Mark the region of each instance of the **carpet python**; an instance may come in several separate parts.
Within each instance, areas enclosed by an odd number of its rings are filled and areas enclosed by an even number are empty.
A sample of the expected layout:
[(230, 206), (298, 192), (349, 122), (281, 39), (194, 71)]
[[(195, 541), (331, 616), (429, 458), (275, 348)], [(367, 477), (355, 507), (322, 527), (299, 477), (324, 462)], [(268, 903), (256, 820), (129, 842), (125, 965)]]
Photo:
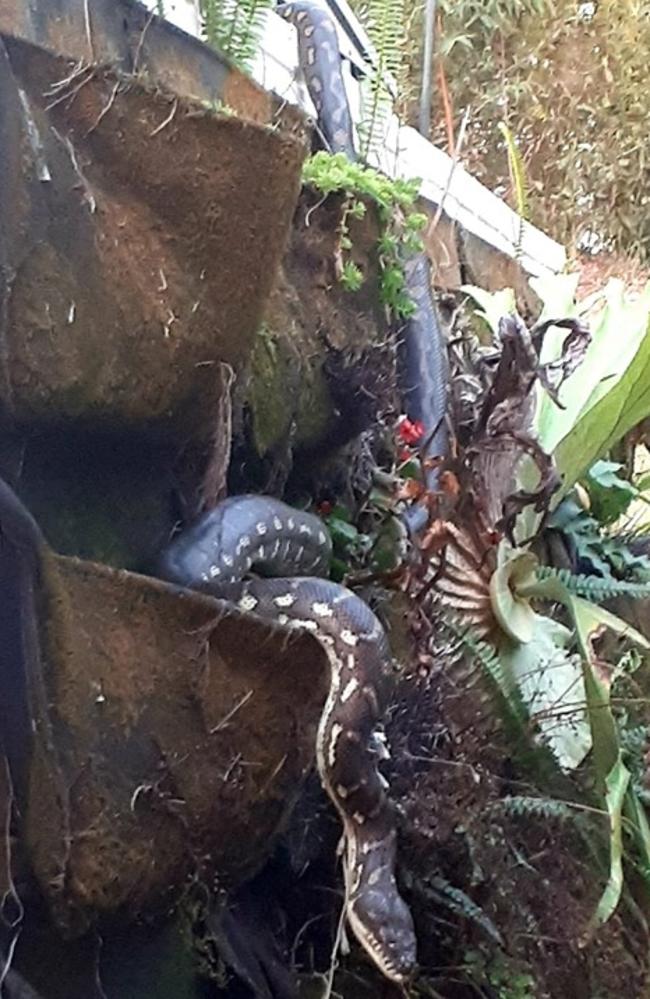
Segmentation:
[[(316, 747), (317, 768), (323, 785), (340, 816), (344, 832), (344, 867), (347, 924), (384, 976), (397, 983), (405, 982), (415, 967), (416, 945), (412, 917), (397, 888), (395, 877), (396, 835), (394, 816), (378, 764), (382, 755), (381, 722), (394, 680), (394, 666), (382, 625), (367, 604), (343, 586), (316, 576), (328, 570), (332, 543), (321, 520), (268, 497), (245, 495), (224, 500), (173, 541), (161, 556), (156, 574), (176, 584), (201, 590), (236, 604), (241, 609), (314, 634), (327, 654), (331, 675), (329, 692), (318, 728)], [(283, 578), (243, 579), (250, 571), (268, 573)]]

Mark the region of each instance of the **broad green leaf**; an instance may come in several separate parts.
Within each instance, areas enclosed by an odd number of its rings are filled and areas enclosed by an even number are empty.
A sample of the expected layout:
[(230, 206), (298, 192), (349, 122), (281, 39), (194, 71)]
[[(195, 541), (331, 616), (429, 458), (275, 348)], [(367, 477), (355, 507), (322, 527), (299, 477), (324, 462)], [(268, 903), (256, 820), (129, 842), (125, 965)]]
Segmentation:
[[(563, 317), (573, 317), (579, 314), (575, 299), (580, 276), (577, 272), (570, 274), (551, 274), (541, 277), (531, 278), (529, 282), (531, 287), (542, 303), (542, 311), (537, 322), (542, 322)], [(557, 352), (552, 352), (550, 343), (548, 349), (544, 346), (543, 353), (543, 360), (555, 359)]]
[(614, 912), (620, 899), (623, 883), (623, 863), (622, 809), (631, 775), (623, 763), (619, 753), (605, 780), (606, 787), (605, 798), (610, 823), (610, 871), (608, 881), (595, 912), (581, 941), (584, 947), (598, 927), (605, 923)]
[(622, 469), (621, 464), (609, 461), (599, 460), (589, 470), (586, 481), (591, 501), (591, 511), (595, 518), (602, 524), (614, 523), (627, 509), (632, 501), (638, 496), (638, 489), (628, 481), (616, 474)]
[(561, 410), (545, 395), (541, 394), (535, 421), (540, 441), (546, 451), (554, 454), (557, 466), (564, 479), (557, 501), (586, 473), (590, 466), (630, 429), (650, 413), (650, 284), (639, 299), (632, 302), (624, 300), (622, 282), (610, 281), (607, 287), (605, 305), (592, 325), (593, 341), (582, 364), (560, 389), (560, 398), (565, 409)]

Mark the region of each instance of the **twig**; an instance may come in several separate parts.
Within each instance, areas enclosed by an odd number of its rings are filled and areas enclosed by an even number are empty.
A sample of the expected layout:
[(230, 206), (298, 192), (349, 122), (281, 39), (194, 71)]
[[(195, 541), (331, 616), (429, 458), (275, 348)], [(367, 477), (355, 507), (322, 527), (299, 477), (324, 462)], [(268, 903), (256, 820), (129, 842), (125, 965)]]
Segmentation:
[(96, 59), (93, 42), (89, 4), (89, 0), (84, 0), (84, 14), (86, 35), (91, 62), (95, 63)]
[(19, 928), (14, 935), (9, 945), (6, 961), (4, 963), (0, 977), (0, 996), (2, 995), (4, 982), (11, 968), (16, 947), (21, 931)]
[[(15, 803), (13, 782), (11, 776), (8, 760), (5, 755), (4, 761), (8, 793), (8, 799), (6, 803), (5, 840), (6, 875), (8, 887), (4, 894), (0, 908), (3, 920), (11, 928), (15, 928), (21, 923), (24, 915), (24, 907), (15, 887), (11, 867), (11, 820)], [(5, 905), (9, 897), (13, 899), (17, 909), (16, 917), (12, 921), (6, 920), (4, 915)]]
[(471, 110), (467, 108), (463, 117), (459, 131), (455, 148), (453, 153), (451, 166), (445, 187), (434, 217), (427, 229), (425, 240), (429, 238), (433, 234), (442, 214), (444, 203), (448, 195), (459, 159)]
[(84, 67), (78, 75), (88, 71), (88, 75), (77, 84), (72, 90), (64, 92), (46, 106), (45, 110), (49, 111), (64, 101), (69, 99), (71, 101), (82, 88), (93, 79), (96, 70), (92, 67)]
[(176, 113), (178, 105), (178, 101), (177, 97), (174, 101), (172, 109), (169, 115), (150, 133), (150, 137), (154, 137), (166, 127), (173, 119)]
[(85, 132), (87, 138), (99, 125), (105, 116), (109, 111), (113, 105), (119, 89), (121, 81), (118, 80), (115, 84), (110, 97), (107, 103), (100, 113), (93, 125)]
[(253, 690), (251, 689), (244, 695), (216, 726), (209, 730), (209, 734), (212, 735), (226, 727), (236, 713), (249, 701), (253, 694)]
[(139, 61), (147, 31), (151, 24), (155, 16), (155, 10), (151, 10), (140, 36), (136, 49), (134, 57), (132, 72), (134, 76), (137, 74)]
[(91, 187), (80, 167), (76, 156), (76, 152), (71, 141), (67, 136), (62, 136), (54, 127), (52, 130), (57, 139), (65, 146), (69, 154), (72, 166), (80, 181), (88, 203), (91, 214), (95, 213), (97, 208), (97, 204)]

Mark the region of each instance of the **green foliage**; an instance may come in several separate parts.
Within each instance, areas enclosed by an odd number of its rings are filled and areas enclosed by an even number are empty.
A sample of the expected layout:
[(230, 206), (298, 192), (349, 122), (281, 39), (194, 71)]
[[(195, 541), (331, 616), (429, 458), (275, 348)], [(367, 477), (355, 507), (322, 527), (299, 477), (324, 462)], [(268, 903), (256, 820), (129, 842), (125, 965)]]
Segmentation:
[(376, 152), (384, 143), (388, 118), (393, 112), (393, 96), (391, 92), (390, 81), (394, 87), (396, 80), (404, 81), (405, 11), (405, 0), (364, 0), (356, 8), (374, 46), (376, 61), (372, 71), (364, 81), (362, 88), (362, 110), (359, 128), (362, 155), (366, 159), (370, 152)]
[(516, 210), (520, 217), (520, 225), (516, 248), (516, 258), (520, 256), (523, 233), (523, 222), (528, 216), (528, 195), (523, 160), (513, 133), (504, 122), (499, 122), (499, 129), (504, 138), (507, 150), (509, 171), (512, 186), (514, 190), (516, 203)]
[(501, 952), (487, 955), (481, 950), (472, 950), (465, 953), (463, 969), (473, 983), (481, 989), (489, 988), (491, 994), (501, 999), (536, 999), (535, 981), (526, 966)]
[(199, 0), (203, 24), (203, 34), (206, 41), (217, 50), (231, 59), (243, 70), (248, 70), (257, 50), (267, 11), (273, 6), (273, 0)]
[(404, 880), (406, 887), (412, 892), (421, 896), (438, 907), (443, 906), (455, 915), (467, 920), (477, 926), (491, 941), (499, 946), (503, 946), (503, 939), (496, 926), (480, 906), (471, 899), (464, 891), (453, 885), (445, 878), (439, 875), (432, 875), (415, 879), (409, 872), (404, 871)]
[(634, 599), (650, 599), (650, 583), (637, 583), (589, 575), (581, 575), (573, 574), (564, 569), (556, 569), (546, 566), (540, 566), (537, 572), (539, 579), (545, 579), (554, 578), (559, 580), (571, 593), (585, 598), (592, 602), (596, 603), (619, 596), (624, 596)]
[(543, 819), (561, 822), (580, 823), (587, 813), (578, 805), (547, 797), (536, 797), (524, 795), (509, 795), (489, 805), (489, 813), (509, 815), (516, 818), (533, 819)]
[(577, 504), (571, 497), (567, 497), (553, 512), (549, 522), (549, 527), (562, 531), (573, 544), (576, 556), (581, 566), (591, 569), (608, 581), (613, 581), (620, 577), (642, 581), (650, 578), (650, 560), (645, 556), (634, 554), (620, 537), (608, 535), (602, 531), (599, 522)]
[(603, 460), (599, 460), (589, 470), (586, 477), (586, 484), (591, 502), (591, 510), (596, 519), (603, 525), (614, 523), (628, 508), (631, 502), (639, 496), (639, 490), (628, 481), (616, 474), (623, 468), (619, 463)]
[(637, 300), (624, 299), (622, 282), (610, 281), (605, 290), (605, 304), (596, 314), (589, 317), (593, 340), (583, 364), (573, 373), (559, 394), (565, 408), (561, 410), (547, 397), (542, 398), (537, 417), (537, 425), (542, 446), (554, 456), (558, 470), (563, 475), (563, 486), (560, 495), (565, 494), (577, 480), (585, 475), (598, 458), (603, 457), (627, 432), (650, 414), (650, 284)]
[[(343, 254), (351, 248), (348, 218), (362, 218), (365, 211), (364, 199), (375, 204), (381, 228), (378, 249), (380, 272), (380, 292), (382, 301), (394, 317), (403, 318), (413, 314), (414, 306), (407, 292), (403, 261), (406, 256), (421, 249), (419, 234), (427, 222), (427, 216), (412, 209), (419, 190), (419, 181), (392, 180), (372, 169), (350, 161), (342, 152), (334, 155), (319, 151), (304, 164), (302, 180), (326, 195), (337, 192), (345, 196), (345, 204), (340, 234), (340, 247)], [(362, 274), (353, 262), (345, 259), (341, 271), (341, 281), (348, 290), (358, 290), (362, 281)]]
[[(648, 257), (650, 250), (650, 217), (646, 204), (648, 180), (647, 133), (650, 70), (646, 54), (650, 46), (650, 25), (646, 5), (638, 0), (598, 0), (593, 17), (588, 14), (589, 5), (563, 0), (439, 0), (445, 17), (437, 46), (443, 57), (456, 122), (471, 108), (471, 142), (463, 155), (467, 166), (493, 190), (506, 190), (509, 179), (500, 137), (493, 124), (506, 115), (526, 162), (532, 220), (560, 240), (591, 249), (614, 248)], [(444, 141), (443, 109), (438, 106), (436, 117), (440, 140)]]

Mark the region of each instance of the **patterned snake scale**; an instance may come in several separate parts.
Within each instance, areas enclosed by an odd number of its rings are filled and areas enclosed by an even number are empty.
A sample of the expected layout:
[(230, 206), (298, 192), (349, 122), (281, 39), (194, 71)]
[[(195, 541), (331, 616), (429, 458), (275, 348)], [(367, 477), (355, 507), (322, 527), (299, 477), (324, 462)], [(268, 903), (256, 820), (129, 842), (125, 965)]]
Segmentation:
[[(416, 944), (411, 914), (398, 892), (395, 879), (396, 835), (393, 812), (377, 765), (383, 750), (379, 729), (394, 679), (394, 666), (383, 628), (369, 607), (345, 587), (314, 576), (328, 569), (332, 543), (321, 521), (315, 516), (295, 510), (279, 501), (257, 495), (227, 498), (171, 543), (159, 560), (158, 574), (173, 583), (198, 589), (237, 604), (240, 609), (313, 633), (327, 653), (331, 674), (330, 689), (317, 732), (316, 759), (321, 782), (343, 821), (345, 849), (346, 918), (355, 936), (386, 978), (402, 984), (415, 968)], [(252, 570), (285, 578), (243, 579)]]

